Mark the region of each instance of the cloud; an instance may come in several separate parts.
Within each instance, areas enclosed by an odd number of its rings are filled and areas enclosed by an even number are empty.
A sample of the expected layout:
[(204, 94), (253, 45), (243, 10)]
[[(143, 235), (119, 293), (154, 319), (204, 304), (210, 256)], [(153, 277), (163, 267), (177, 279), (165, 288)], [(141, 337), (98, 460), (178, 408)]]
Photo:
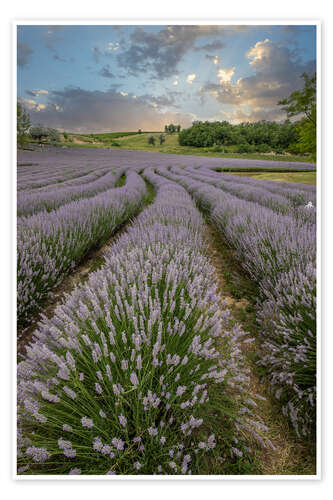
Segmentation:
[(214, 40), (213, 42), (205, 44), (205, 45), (199, 47), (195, 47), (194, 50), (199, 51), (214, 51), (219, 50), (225, 47), (225, 43), (224, 45), (220, 40)]
[(99, 75), (104, 77), (107, 78), (114, 78), (115, 76), (110, 70), (110, 69), (109, 65), (104, 65), (100, 71), (99, 70)]
[(231, 79), (234, 74), (235, 70), (235, 67), (228, 68), (224, 69), (221, 67), (218, 71), (218, 75), (217, 75), (220, 82), (222, 84), (225, 82), (230, 82)]
[(34, 111), (37, 113), (46, 108), (46, 105), (38, 103), (34, 100), (33, 99), (29, 99), (19, 98), (19, 100), (23, 105), (24, 107), (30, 111)]
[(293, 91), (302, 88), (304, 82), (300, 77), (303, 72), (313, 74), (315, 70), (315, 61), (303, 62), (299, 57), (297, 52), (266, 38), (265, 40), (259, 41), (247, 51), (246, 55), (249, 60), (249, 64), (254, 74), (240, 79), (234, 84), (230, 83), (235, 67), (227, 69), (220, 68), (217, 75), (220, 83), (208, 82), (202, 87), (201, 94), (213, 96), (220, 103), (240, 106), (246, 105), (257, 109), (256, 115), (259, 116), (259, 110), (264, 111), (270, 109), (271, 116), (276, 116), (277, 102), (288, 95)]
[(216, 65), (218, 65), (220, 62), (220, 58), (219, 56), (215, 56), (207, 54), (206, 53), (205, 58), (211, 61)]
[(196, 74), (189, 74), (186, 79), (187, 83), (192, 84), (196, 77)]
[(45, 89), (36, 89), (34, 90), (27, 90), (26, 93), (27, 94), (34, 97), (39, 97), (41, 95), (45, 95), (49, 94), (49, 91)]
[(177, 102), (177, 98), (183, 93), (176, 91), (166, 91), (165, 95), (155, 96), (147, 94), (140, 96), (140, 99), (144, 101), (149, 104), (151, 104), (155, 107), (159, 109), (170, 108), (170, 107), (179, 108), (179, 104)]
[(45, 45), (50, 51), (55, 52), (55, 48), (54, 45), (56, 45), (59, 41), (63, 40), (62, 36), (58, 34), (63, 31), (65, 27), (60, 25), (51, 25), (49, 26), (45, 26), (43, 32), (42, 30), (41, 36), (43, 40)]
[(113, 89), (104, 92), (100, 91), (90, 91), (79, 88), (65, 88), (64, 90), (54, 91), (49, 95), (49, 100), (45, 108), (38, 111), (32, 104), (30, 113), (32, 123), (42, 123), (47, 126), (75, 132), (91, 132), (124, 131), (136, 130), (140, 128), (144, 130), (163, 130), (166, 123), (178, 123), (185, 127), (191, 126), (194, 115), (175, 112), (163, 112), (148, 102), (148, 97), (142, 97), (138, 96), (134, 99), (132, 95), (123, 95)]
[(33, 50), (29, 45), (18, 41), (17, 46), (17, 65), (23, 67), (30, 63), (31, 59), (31, 57), (34, 51)]
[(108, 42), (107, 46), (105, 50), (107, 51), (105, 52), (113, 52), (119, 50), (120, 46), (119, 42)]
[[(178, 65), (184, 56), (189, 50), (194, 48), (195, 44), (199, 39), (214, 36), (226, 37), (231, 35), (235, 31), (244, 30), (244, 27), (235, 26), (191, 25), (184, 26), (178, 25), (166, 26), (157, 32), (145, 29), (141, 26), (136, 29), (130, 36), (130, 46), (117, 55), (117, 59), (119, 66), (128, 70), (129, 74), (134, 75), (143, 72), (151, 72), (153, 77), (163, 79), (174, 75)], [(215, 40), (211, 44), (207, 44), (203, 47), (209, 46), (220, 47), (222, 42)]]
[(70, 62), (73, 63), (75, 62), (75, 58), (71, 57), (68, 59), (62, 57), (57, 54), (54, 54), (53, 57), (54, 60), (59, 62), (64, 63)]
[(264, 120), (269, 121), (284, 121), (286, 117), (284, 112), (280, 108), (266, 110), (261, 108), (257, 108), (253, 109), (247, 114), (241, 107), (237, 107), (236, 109), (231, 112), (224, 110), (219, 111), (227, 118), (227, 120), (234, 124), (238, 124), (244, 122), (251, 122), (251, 123)]

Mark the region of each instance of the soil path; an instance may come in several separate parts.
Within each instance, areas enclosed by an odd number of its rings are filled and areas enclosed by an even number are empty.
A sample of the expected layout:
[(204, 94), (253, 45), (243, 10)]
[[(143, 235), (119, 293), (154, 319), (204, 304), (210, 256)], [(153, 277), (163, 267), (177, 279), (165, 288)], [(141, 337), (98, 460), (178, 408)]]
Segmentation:
[(256, 354), (260, 349), (259, 332), (255, 317), (255, 312), (257, 292), (256, 285), (248, 278), (235, 256), (235, 251), (229, 248), (222, 240), (215, 228), (207, 223), (208, 257), (215, 268), (217, 281), (222, 300), (227, 300), (228, 306), (235, 320), (242, 325), (243, 329), (251, 334), (255, 341), (244, 345), (242, 349), (250, 371), (250, 381), (249, 396), (258, 394), (266, 398), (265, 402), (257, 399), (257, 411), (269, 428), (268, 437), (274, 445), (275, 450), (268, 448), (256, 452), (256, 459), (258, 469), (257, 474), (267, 475), (316, 474), (315, 451), (310, 443), (305, 444), (298, 441), (295, 437), (276, 402), (270, 397), (268, 384), (260, 377), (256, 363)]

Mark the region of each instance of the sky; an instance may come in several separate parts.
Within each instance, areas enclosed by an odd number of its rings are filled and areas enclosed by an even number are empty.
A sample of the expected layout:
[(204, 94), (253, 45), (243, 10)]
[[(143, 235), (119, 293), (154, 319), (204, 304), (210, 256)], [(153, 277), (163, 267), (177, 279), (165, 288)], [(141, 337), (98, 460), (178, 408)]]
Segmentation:
[(17, 27), (17, 83), (18, 99), (28, 110), (32, 123), (78, 133), (89, 133), (144, 130), (151, 131), (164, 130), (165, 124), (174, 123), (186, 128), (195, 120), (228, 121), (234, 124), (261, 120), (282, 121), (287, 117), (277, 102), (303, 86), (301, 75), (305, 72), (312, 75), (316, 70), (316, 27), (309, 25), (268, 25), (264, 26), (246, 25), (166, 25), (24, 25)]

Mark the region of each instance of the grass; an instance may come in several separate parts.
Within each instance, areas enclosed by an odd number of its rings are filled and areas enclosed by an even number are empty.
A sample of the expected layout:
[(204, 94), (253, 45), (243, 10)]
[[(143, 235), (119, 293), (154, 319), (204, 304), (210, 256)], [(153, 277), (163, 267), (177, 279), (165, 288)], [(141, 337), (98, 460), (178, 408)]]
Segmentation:
[(311, 184), (316, 185), (316, 171), (311, 171), (309, 172), (223, 172), (244, 177), (250, 177), (254, 179), (261, 180), (269, 180), (279, 182), (287, 182), (296, 183)]
[[(312, 161), (310, 156), (286, 155), (253, 153), (245, 154), (235, 153), (236, 146), (232, 146), (224, 147), (227, 152), (223, 153), (213, 151), (213, 148), (201, 148), (186, 146), (180, 146), (178, 142), (178, 133), (170, 134), (164, 134), (166, 141), (160, 146), (158, 137), (163, 132), (144, 132), (140, 134), (133, 132), (116, 132), (108, 134), (91, 134), (83, 135), (69, 134), (69, 138), (75, 142), (69, 142), (60, 143), (70, 147), (93, 148), (107, 148), (112, 147), (113, 140), (116, 139), (120, 146), (114, 149), (127, 149), (156, 152), (157, 153), (176, 154), (202, 156), (220, 158), (235, 158), (255, 160), (262, 160), (308, 162)], [(148, 137), (151, 135), (155, 136), (156, 142), (154, 146), (148, 144)], [(83, 143), (76, 142), (78, 140)]]

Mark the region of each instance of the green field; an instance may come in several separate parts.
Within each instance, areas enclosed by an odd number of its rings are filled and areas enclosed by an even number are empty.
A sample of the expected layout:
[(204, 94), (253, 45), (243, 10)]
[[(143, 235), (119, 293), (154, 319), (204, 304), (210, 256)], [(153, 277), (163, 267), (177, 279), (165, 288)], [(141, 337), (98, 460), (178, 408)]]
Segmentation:
[[(164, 143), (160, 146), (158, 137), (163, 132), (144, 132), (140, 134), (133, 132), (114, 132), (116, 133), (92, 134), (68, 134), (69, 140), (63, 142), (63, 144), (69, 147), (104, 148), (127, 149), (149, 151), (159, 153), (174, 154), (191, 155), (222, 158), (235, 158), (257, 160), (291, 161), (304, 162), (311, 162), (311, 156), (306, 156), (292, 155), (286, 154), (282, 155), (274, 154), (250, 153), (244, 154), (236, 153), (237, 145), (225, 147), (224, 153), (214, 151), (214, 148), (201, 148), (185, 146), (180, 146), (178, 142), (178, 133), (168, 134), (164, 134), (166, 139)], [(154, 146), (148, 144), (148, 137), (151, 135), (155, 136), (156, 142)], [(120, 146), (115, 146), (116, 142)]]
[(265, 172), (232, 172), (224, 172), (224, 173), (246, 177), (250, 177), (254, 179), (261, 180), (270, 180), (280, 182), (285, 182), (300, 183), (316, 185), (316, 172), (311, 171), (309, 172)]

